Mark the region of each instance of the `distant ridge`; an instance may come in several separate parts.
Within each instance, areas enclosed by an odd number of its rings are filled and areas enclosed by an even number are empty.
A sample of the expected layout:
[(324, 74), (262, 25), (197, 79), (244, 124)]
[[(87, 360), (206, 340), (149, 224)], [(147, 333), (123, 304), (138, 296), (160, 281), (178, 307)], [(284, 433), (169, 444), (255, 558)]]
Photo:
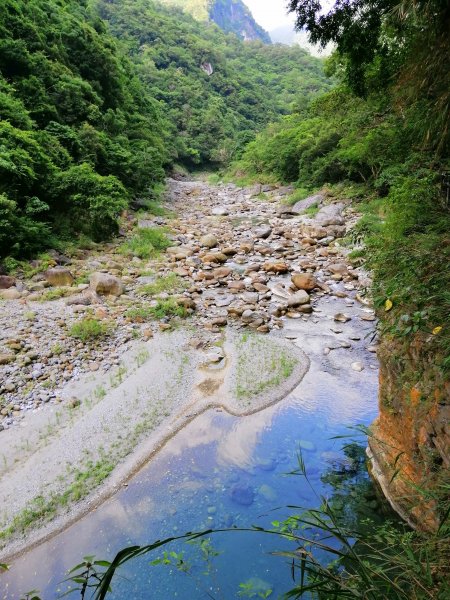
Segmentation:
[(163, 4), (176, 6), (181, 8), (199, 20), (210, 20), (217, 24), (223, 31), (235, 33), (241, 39), (245, 41), (259, 40), (267, 44), (271, 44), (271, 38), (268, 32), (263, 29), (255, 20), (249, 8), (244, 4), (243, 0), (158, 0)]

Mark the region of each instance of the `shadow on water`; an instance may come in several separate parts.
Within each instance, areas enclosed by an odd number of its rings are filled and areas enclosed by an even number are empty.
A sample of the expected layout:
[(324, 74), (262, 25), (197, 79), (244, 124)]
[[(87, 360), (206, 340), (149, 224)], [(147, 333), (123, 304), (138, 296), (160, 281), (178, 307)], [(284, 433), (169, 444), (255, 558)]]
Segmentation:
[[(28, 589), (39, 589), (44, 600), (56, 599), (67, 586), (60, 584), (68, 570), (87, 554), (110, 560), (123, 546), (149, 543), (160, 539), (202, 529), (257, 526), (270, 528), (272, 521), (287, 518), (290, 512), (287, 506), (317, 507), (319, 494), (328, 497), (338, 511), (357, 523), (379, 512), (379, 505), (366, 471), (360, 449), (342, 452), (342, 440), (331, 438), (348, 434), (348, 427), (361, 423), (368, 424), (376, 416), (377, 394), (377, 374), (374, 369), (357, 378), (354, 373), (320, 373), (313, 367), (298, 388), (281, 403), (257, 414), (239, 419), (218, 411), (205, 413), (176, 435), (152, 461), (145, 467), (116, 495), (68, 529), (15, 561), (10, 571), (0, 579), (3, 588), (2, 599), (16, 599)], [(258, 533), (232, 532), (213, 536), (214, 547), (219, 553), (207, 577), (203, 576), (204, 565), (193, 569), (188, 577), (172, 567), (151, 566), (152, 555), (128, 563), (115, 580), (111, 598), (163, 598), (168, 599), (236, 598), (246, 590), (239, 585), (251, 581), (255, 589), (272, 590), (272, 597), (278, 597), (290, 588), (290, 571), (283, 558), (271, 556), (284, 545), (281, 539)], [(297, 467), (297, 451), (301, 448), (312, 489), (300, 478), (285, 475)], [(181, 543), (169, 549), (184, 552), (186, 560), (193, 560), (199, 550)]]

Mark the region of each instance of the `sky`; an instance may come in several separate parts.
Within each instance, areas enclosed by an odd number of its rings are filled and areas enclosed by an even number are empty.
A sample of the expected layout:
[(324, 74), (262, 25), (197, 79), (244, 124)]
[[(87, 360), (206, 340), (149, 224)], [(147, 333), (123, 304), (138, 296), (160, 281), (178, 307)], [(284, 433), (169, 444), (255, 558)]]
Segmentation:
[(273, 30), (281, 25), (294, 23), (294, 17), (292, 14), (288, 16), (286, 10), (287, 0), (244, 0), (245, 4), (248, 6), (256, 20), (263, 28), (269, 31)]

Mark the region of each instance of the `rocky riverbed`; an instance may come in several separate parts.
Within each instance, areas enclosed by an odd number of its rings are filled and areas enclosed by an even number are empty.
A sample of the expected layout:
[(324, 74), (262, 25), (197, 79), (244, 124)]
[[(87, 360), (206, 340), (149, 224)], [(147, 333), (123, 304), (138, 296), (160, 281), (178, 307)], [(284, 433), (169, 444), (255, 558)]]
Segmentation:
[[(351, 350), (355, 343), (377, 350), (370, 340), (361, 340), (357, 330), (342, 338), (347, 323), (376, 320), (365, 296), (371, 282), (366, 273), (347, 261), (348, 248), (341, 242), (358, 217), (350, 202), (337, 202), (320, 195), (291, 207), (283, 202), (292, 189), (271, 186), (242, 189), (232, 185), (212, 186), (203, 181), (169, 181), (166, 204), (171, 216), (154, 216), (149, 213), (128, 214), (124, 221), (124, 236), (131, 237), (137, 229), (165, 228), (171, 244), (160, 256), (146, 261), (123, 251), (123, 240), (64, 256), (52, 251), (43, 270), (37, 262), (30, 278), (0, 276), (0, 345), (1, 451), (3, 455), (0, 490), (4, 512), (1, 526), (13, 536), (28, 527), (22, 516), (38, 496), (54, 504), (41, 515), (55, 517), (63, 505), (84, 497), (89, 490), (73, 490), (74, 482), (85, 477), (88, 487), (100, 484), (107, 475), (116, 486), (129, 470), (137, 468), (170, 434), (208, 406), (222, 407), (236, 414), (246, 414), (281, 399), (302, 378), (308, 366), (307, 348), (299, 348), (297, 337), (284, 330), (286, 324), (297, 323), (310, 333), (316, 328), (324, 357), (336, 350)], [(87, 315), (105, 325), (106, 334), (90, 343), (74, 338), (71, 327)], [(152, 319), (148, 310), (166, 301), (174, 302), (188, 319), (164, 314)], [(348, 358), (348, 368), (360, 374), (369, 365)], [(144, 439), (145, 443), (132, 464), (126, 459)]]

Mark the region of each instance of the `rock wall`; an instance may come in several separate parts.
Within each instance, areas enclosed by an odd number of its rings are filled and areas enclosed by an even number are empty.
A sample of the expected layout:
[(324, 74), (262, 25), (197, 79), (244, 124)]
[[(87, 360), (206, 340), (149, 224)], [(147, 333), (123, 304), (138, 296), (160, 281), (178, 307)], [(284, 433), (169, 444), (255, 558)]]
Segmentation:
[(397, 512), (414, 527), (423, 530), (435, 530), (439, 525), (442, 508), (439, 501), (442, 496), (443, 484), (450, 481), (450, 384), (436, 365), (435, 354), (430, 348), (430, 339), (417, 338), (408, 346), (394, 339), (385, 338), (379, 348), (380, 370), (380, 414), (373, 426), (373, 434), (370, 438), (368, 452), (371, 462), (372, 474)]

